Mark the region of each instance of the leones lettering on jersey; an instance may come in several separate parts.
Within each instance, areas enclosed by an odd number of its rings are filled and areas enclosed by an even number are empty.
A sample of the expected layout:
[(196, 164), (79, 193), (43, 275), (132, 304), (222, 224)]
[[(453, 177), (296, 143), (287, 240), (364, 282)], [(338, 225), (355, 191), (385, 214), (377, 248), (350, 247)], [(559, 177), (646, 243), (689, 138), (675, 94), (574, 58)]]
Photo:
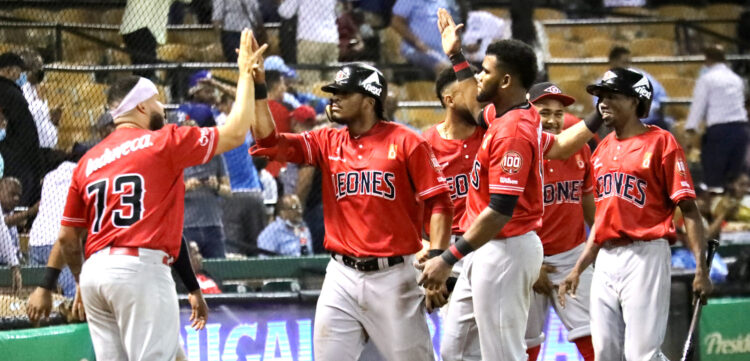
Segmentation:
[(515, 174), (519, 172), (522, 166), (523, 161), (521, 154), (515, 151), (507, 151), (503, 156), (501, 164), (503, 171), (507, 174)]

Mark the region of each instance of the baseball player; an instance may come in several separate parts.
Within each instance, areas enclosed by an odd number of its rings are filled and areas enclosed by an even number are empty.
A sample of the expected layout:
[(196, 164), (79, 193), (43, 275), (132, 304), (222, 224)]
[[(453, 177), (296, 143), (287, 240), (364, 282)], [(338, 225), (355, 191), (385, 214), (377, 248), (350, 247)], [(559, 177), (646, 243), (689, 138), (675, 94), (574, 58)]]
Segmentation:
[[(552, 305), (568, 331), (568, 340), (575, 343), (585, 361), (593, 361), (593, 350), (591, 343), (589, 324), (589, 302), (588, 293), (593, 272), (590, 266), (582, 272), (578, 298), (566, 298), (566, 308), (561, 308), (553, 289), (562, 281), (572, 268), (583, 251), (586, 233), (584, 221), (591, 226), (593, 222), (595, 209), (594, 202), (590, 160), (591, 152), (589, 146), (584, 146), (570, 158), (562, 160), (544, 160), (543, 194), (544, 210), (542, 226), (538, 234), (542, 242), (544, 254), (544, 259), (539, 278), (534, 284), (526, 331), (526, 343), (529, 360), (536, 361), (545, 337), (543, 332), (549, 308)], [(559, 134), (564, 127), (565, 107), (575, 102), (574, 98), (564, 94), (556, 84), (544, 82), (533, 85), (529, 91), (529, 100), (539, 113), (543, 130), (552, 134)]]
[[(447, 247), (451, 229), (452, 207), (448, 187), (430, 146), (423, 138), (404, 126), (384, 120), (383, 106), (387, 92), (387, 82), (380, 71), (368, 65), (354, 63), (343, 66), (337, 73), (334, 81), (321, 89), (332, 94), (327, 113), (331, 120), (346, 127), (317, 129), (300, 134), (278, 133), (263, 100), (257, 104), (258, 112), (252, 128), (257, 144), (250, 152), (255, 155), (265, 155), (273, 159), (317, 166), (322, 171), (324, 180), (322, 190), (325, 230), (324, 246), (332, 255), (316, 308), (314, 330), (314, 352), (316, 360), (357, 360), (368, 337), (387, 360), (433, 360), (432, 344), (425, 316), (424, 295), (417, 284), (413, 255), (421, 250), (422, 202), (431, 216), (430, 242), (432, 255), (440, 255)], [(429, 303), (444, 303), (445, 284), (427, 295)]]
[[(503, 40), (490, 45), (475, 86), (469, 66), (461, 52), (458, 31), (463, 25), (456, 26), (449, 14), (442, 8), (438, 15), (444, 50), (450, 57), (459, 82), (463, 84), (468, 107), (473, 115), (480, 112), (478, 102), (487, 101), (495, 105), (484, 111), (479, 121), (489, 125), (473, 164), (465, 214), (461, 221), (462, 236), (439, 257), (435, 257), (419, 266), (424, 270), (420, 282), (430, 291), (439, 291), (450, 274), (452, 265), (468, 255), (453, 292), (445, 321), (444, 336), (441, 351), (444, 360), (526, 360), (524, 338), (532, 285), (537, 280), (542, 261), (542, 244), (535, 232), (541, 227), (542, 201), (541, 161), (544, 149), (566, 157), (580, 148), (601, 124), (593, 118), (573, 127), (560, 140), (551, 135), (543, 137), (538, 114), (526, 100), (526, 94), (536, 75), (536, 57), (529, 46), (517, 41)], [(493, 116), (496, 109), (499, 117)]]
[[(652, 96), (652, 86), (643, 74), (634, 70), (615, 68), (606, 72), (600, 82), (587, 86), (587, 92), (599, 98), (597, 108), (607, 125), (615, 129), (598, 146), (592, 156), (593, 175), (595, 180), (596, 219), (583, 253), (570, 273), (559, 287), (560, 302), (565, 307), (565, 293), (575, 294), (580, 277), (596, 258), (596, 265), (591, 286), (590, 312), (592, 341), (596, 360), (665, 360), (660, 348), (664, 338), (669, 311), (671, 254), (669, 244), (675, 240), (675, 227), (672, 221), (676, 206), (682, 211), (687, 233), (687, 242), (696, 259), (705, 259), (705, 245), (702, 222), (695, 200), (695, 193), (682, 148), (670, 133), (654, 126), (645, 125), (638, 119), (647, 117)], [(698, 261), (693, 286), (694, 295), (703, 299), (711, 288), (707, 269), (702, 261)]]
[[(58, 239), (62, 247), (64, 257), (79, 285), (96, 357), (102, 360), (175, 360), (179, 345), (179, 319), (177, 297), (169, 266), (179, 254), (182, 225), (182, 212), (184, 195), (183, 168), (208, 162), (212, 157), (241, 145), (249, 128), (254, 112), (254, 82), (251, 74), (266, 45), (259, 47), (250, 30), (243, 31), (239, 56), (238, 98), (224, 126), (211, 128), (179, 127), (172, 124), (164, 126), (164, 110), (155, 85), (147, 79), (134, 76), (124, 78), (113, 84), (108, 93), (109, 100), (121, 99), (120, 104), (112, 113), (116, 130), (85, 154), (74, 171), (68, 194)], [(80, 236), (84, 231), (88, 232), (85, 248), (83, 268)]]

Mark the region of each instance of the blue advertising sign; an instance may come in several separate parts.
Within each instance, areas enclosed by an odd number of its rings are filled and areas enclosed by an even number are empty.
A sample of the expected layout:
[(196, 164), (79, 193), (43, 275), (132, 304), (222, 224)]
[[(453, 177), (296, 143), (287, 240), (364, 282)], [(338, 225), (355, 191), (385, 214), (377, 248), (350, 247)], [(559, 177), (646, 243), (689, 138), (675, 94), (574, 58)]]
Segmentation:
[[(211, 303), (211, 312), (205, 330), (195, 331), (189, 325), (190, 308), (183, 305), (180, 312), (181, 336), (185, 353), (190, 361), (313, 361), (313, 324), (315, 308), (314, 302), (283, 301), (269, 300), (262, 301), (255, 300), (246, 302)], [(582, 360), (574, 344), (567, 342), (567, 333), (564, 327), (552, 310), (546, 329), (547, 340), (540, 353), (540, 361), (575, 361)], [(442, 326), (440, 315), (436, 312), (428, 316), (428, 323), (435, 351), (435, 360), (440, 360), (439, 349)], [(359, 361), (379, 361), (384, 360), (371, 345), (367, 346)]]

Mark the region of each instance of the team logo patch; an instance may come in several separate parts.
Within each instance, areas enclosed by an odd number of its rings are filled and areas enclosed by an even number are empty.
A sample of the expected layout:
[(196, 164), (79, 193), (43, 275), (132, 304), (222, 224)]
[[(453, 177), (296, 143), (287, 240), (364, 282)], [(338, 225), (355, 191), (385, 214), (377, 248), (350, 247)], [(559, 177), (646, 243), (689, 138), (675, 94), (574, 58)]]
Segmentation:
[(201, 128), (200, 133), (201, 135), (199, 139), (199, 144), (202, 146), (206, 146), (209, 142), (209, 134), (210, 130), (207, 128)]
[(338, 84), (345, 82), (349, 79), (350, 75), (350, 70), (349, 68), (345, 68), (339, 71), (338, 71), (335, 77), (335, 82)]
[(650, 152), (646, 152), (642, 163), (642, 167), (645, 168), (649, 168), (652, 155), (652, 153)]
[(507, 151), (502, 158), (501, 166), (503, 170), (506, 174), (515, 174), (519, 172), (523, 164), (523, 160), (521, 154), (515, 151)]
[(577, 165), (579, 169), (584, 169), (585, 167), (585, 163), (582, 158), (580, 154), (576, 154), (576, 159)]
[(545, 89), (544, 92), (548, 93), (557, 94), (561, 94), (562, 92), (557, 86), (553, 85)]
[[(391, 144), (389, 148), (388, 155), (388, 159), (392, 160), (397, 158), (397, 145), (393, 144)], [(434, 160), (434, 155), (433, 158)]]
[(617, 78), (617, 76), (614, 72), (610, 71), (606, 71), (602, 78), (603, 83), (611, 79), (616, 78)]
[(687, 175), (687, 168), (684, 162), (681, 158), (678, 158), (677, 163), (676, 161), (675, 168), (676, 172), (680, 174), (683, 178), (684, 177)]

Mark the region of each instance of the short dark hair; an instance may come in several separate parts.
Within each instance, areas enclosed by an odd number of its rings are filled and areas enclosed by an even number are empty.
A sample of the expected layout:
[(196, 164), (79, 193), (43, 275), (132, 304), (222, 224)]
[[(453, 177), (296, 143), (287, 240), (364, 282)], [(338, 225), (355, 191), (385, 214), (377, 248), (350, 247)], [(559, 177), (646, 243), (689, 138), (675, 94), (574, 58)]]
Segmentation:
[(127, 95), (136, 85), (140, 79), (140, 76), (131, 75), (123, 78), (119, 79), (112, 84), (107, 92), (107, 103), (111, 104), (115, 102), (121, 102)]
[(446, 68), (441, 71), (438, 75), (436, 81), (435, 87), (436, 91), (436, 95), (444, 109), (445, 106), (442, 95), (443, 90), (449, 85), (458, 80), (453, 69), (451, 68)]
[(512, 39), (497, 41), (489, 45), (485, 54), (495, 56), (508, 73), (519, 76), (524, 89), (528, 90), (535, 82), (537, 75), (537, 59), (533, 49), (527, 44), (518, 40)]
[(7, 52), (0, 55), (0, 68), (6, 68), (16, 66), (22, 69), (27, 69), (23, 60), (18, 54), (11, 52)]
[(707, 46), (703, 51), (706, 60), (714, 62), (723, 62), (726, 60), (724, 51), (722, 47), (718, 45)]
[(282, 80), (282, 76), (281, 72), (273, 70), (269, 70), (265, 71), (265, 77), (267, 89), (272, 89), (279, 84)]
[(627, 55), (631, 53), (629, 49), (623, 46), (614, 46), (610, 51), (608, 58), (609, 61), (611, 61), (619, 58), (624, 55)]

